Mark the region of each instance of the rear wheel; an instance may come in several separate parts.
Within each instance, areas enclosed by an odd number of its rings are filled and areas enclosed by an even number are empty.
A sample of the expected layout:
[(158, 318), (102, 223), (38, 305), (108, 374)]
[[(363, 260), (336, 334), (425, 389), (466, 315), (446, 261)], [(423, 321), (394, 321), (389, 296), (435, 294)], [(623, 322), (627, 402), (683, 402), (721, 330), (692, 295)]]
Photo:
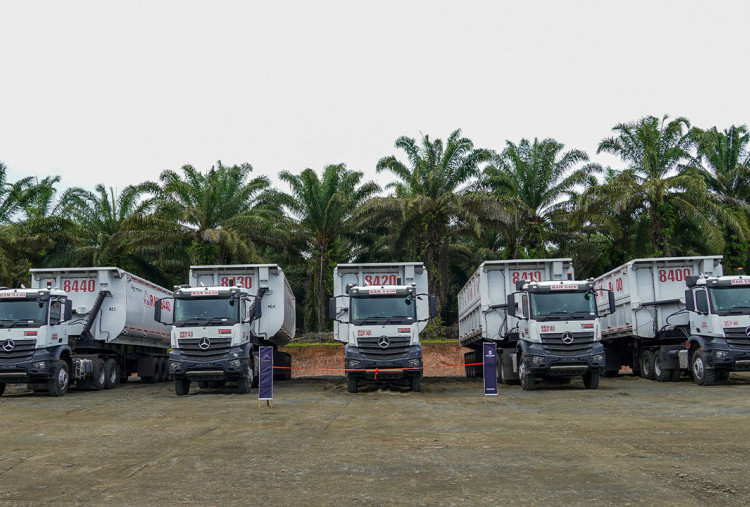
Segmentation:
[(358, 379), (355, 375), (348, 374), (347, 377), (347, 389), (349, 393), (357, 393), (358, 391)]
[(189, 392), (190, 384), (190, 380), (186, 378), (175, 377), (174, 381), (175, 391), (178, 396), (187, 395)]
[(106, 382), (107, 377), (106, 374), (104, 361), (100, 359), (95, 359), (94, 364), (92, 378), (90, 382), (90, 386), (95, 390), (100, 390), (104, 389)]
[(521, 359), (519, 363), (518, 369), (519, 379), (523, 390), (530, 391), (534, 389), (535, 378), (533, 373), (529, 371), (526, 360)]
[(104, 389), (111, 389), (115, 387), (119, 382), (120, 374), (117, 362), (114, 358), (107, 358), (104, 363), (105, 369), (105, 373), (106, 379)]
[(597, 389), (599, 384), (599, 380), (600, 376), (598, 368), (597, 370), (592, 370), (583, 375), (583, 381), (585, 389)]
[(466, 378), (475, 378), (473, 366), (469, 366), (473, 361), (474, 356), (474, 352), (468, 352), (464, 354), (465, 374)]
[(708, 366), (705, 359), (705, 353), (701, 350), (696, 350), (693, 355), (691, 363), (691, 369), (695, 383), (702, 386), (707, 386), (714, 383), (716, 370)]
[(650, 380), (654, 380), (654, 363), (655, 355), (652, 351), (648, 350), (642, 350), (640, 356), (640, 374), (642, 378)]
[(666, 369), (662, 367), (662, 360), (661, 351), (654, 353), (653, 370), (654, 375), (654, 379), (661, 382), (670, 382), (676, 372), (675, 370), (671, 369)]
[(53, 370), (53, 374), (52, 378), (48, 380), (48, 394), (53, 397), (59, 397), (65, 395), (68, 391), (70, 379), (69, 374), (69, 367), (66, 361), (60, 360), (56, 362)]
[(422, 381), (423, 377), (421, 373), (416, 375), (411, 376), (411, 391), (414, 392), (421, 392), (422, 388)]

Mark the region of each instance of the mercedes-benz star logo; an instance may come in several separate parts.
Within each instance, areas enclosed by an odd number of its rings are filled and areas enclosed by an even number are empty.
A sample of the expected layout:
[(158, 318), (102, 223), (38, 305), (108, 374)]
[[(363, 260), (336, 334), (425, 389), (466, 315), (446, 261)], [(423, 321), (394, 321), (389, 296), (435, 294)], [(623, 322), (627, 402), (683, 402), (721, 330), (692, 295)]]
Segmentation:
[(198, 344), (198, 346), (201, 350), (205, 350), (209, 348), (210, 346), (210, 342), (209, 338), (205, 337), (204, 337), (202, 338), (201, 338)]
[(564, 332), (562, 335), (562, 342), (568, 345), (572, 344), (574, 342), (574, 338), (572, 333), (568, 332)]
[(749, 338), (750, 336), (750, 326), (748, 326), (745, 331), (746, 334)]
[(383, 336), (378, 339), (378, 345), (382, 348), (386, 348), (389, 346), (390, 342), (388, 338), (384, 336)]
[(2, 347), (4, 351), (9, 352), (13, 350), (15, 346), (15, 342), (11, 339), (7, 339), (4, 343)]

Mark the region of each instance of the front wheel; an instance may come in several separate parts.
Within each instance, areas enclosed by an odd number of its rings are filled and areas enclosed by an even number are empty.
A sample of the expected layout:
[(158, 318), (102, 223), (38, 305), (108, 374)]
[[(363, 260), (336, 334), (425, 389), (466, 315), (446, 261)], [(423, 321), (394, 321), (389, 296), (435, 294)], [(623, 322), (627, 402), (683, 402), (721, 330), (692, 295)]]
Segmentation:
[(358, 391), (358, 378), (355, 376), (351, 374), (347, 375), (347, 389), (349, 393), (357, 393)]
[(68, 363), (63, 360), (58, 360), (55, 365), (52, 378), (48, 380), (48, 394), (52, 397), (60, 397), (65, 395), (68, 391), (70, 380)]
[(414, 392), (421, 392), (422, 388), (422, 381), (423, 377), (422, 373), (417, 375), (413, 375), (411, 378), (411, 391)]
[(244, 376), (239, 379), (238, 384), (238, 390), (239, 394), (245, 394), (250, 393), (252, 387), (253, 381), (253, 373), (252, 369), (248, 366)]
[(190, 380), (186, 378), (175, 377), (174, 381), (175, 391), (178, 396), (188, 395), (189, 391), (190, 385)]
[(598, 389), (600, 375), (599, 370), (592, 370), (583, 375), (583, 381), (585, 389)]
[(521, 383), (522, 389), (526, 391), (530, 391), (534, 389), (535, 378), (533, 373), (529, 371), (527, 364), (525, 360), (521, 359), (519, 363), (518, 371), (519, 379)]
[(705, 352), (701, 350), (696, 350), (693, 355), (691, 363), (691, 369), (695, 383), (702, 386), (707, 386), (714, 383), (716, 370), (708, 366), (705, 357)]

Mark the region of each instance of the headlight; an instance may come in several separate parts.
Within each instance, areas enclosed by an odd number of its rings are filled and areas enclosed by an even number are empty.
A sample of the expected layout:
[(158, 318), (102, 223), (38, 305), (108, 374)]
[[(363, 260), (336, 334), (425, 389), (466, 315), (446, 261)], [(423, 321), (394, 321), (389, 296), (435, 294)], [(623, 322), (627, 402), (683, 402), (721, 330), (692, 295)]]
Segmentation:
[(410, 367), (419, 367), (420, 365), (420, 360), (418, 359), (410, 359), (407, 361), (407, 365)]
[(349, 368), (359, 368), (361, 364), (361, 360), (348, 359), (346, 362), (346, 367)]
[(174, 372), (180, 369), (181, 365), (181, 363), (176, 361), (171, 361), (170, 364), (170, 372)]
[(38, 362), (34, 362), (31, 364), (32, 368), (37, 369), (42, 369), (46, 367), (46, 361), (36, 361)]
[(599, 363), (604, 362), (605, 359), (604, 354), (596, 354), (592, 356), (592, 361), (596, 363)]
[(228, 362), (228, 366), (232, 368), (239, 368), (240, 366), (241, 361), (238, 359), (234, 359), (236, 360), (231, 360)]
[(542, 364), (546, 362), (546, 358), (543, 356), (539, 356), (533, 355), (535, 356), (531, 356), (533, 364)]
[(730, 356), (730, 352), (725, 350), (715, 350), (714, 353), (714, 357), (717, 359), (725, 359), (729, 357)]

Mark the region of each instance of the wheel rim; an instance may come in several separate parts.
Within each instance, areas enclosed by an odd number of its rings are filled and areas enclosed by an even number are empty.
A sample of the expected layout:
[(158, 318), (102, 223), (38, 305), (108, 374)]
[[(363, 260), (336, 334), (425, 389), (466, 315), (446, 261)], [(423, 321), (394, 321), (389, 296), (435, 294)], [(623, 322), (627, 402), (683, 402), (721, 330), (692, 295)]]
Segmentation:
[(660, 362), (660, 358), (656, 357), (654, 361), (654, 371), (655, 375), (660, 377), (662, 374), (661, 366)]
[(98, 382), (101, 386), (102, 385), (105, 383), (106, 377), (106, 372), (105, 372), (103, 367), (99, 369)]
[(693, 365), (693, 372), (696, 377), (697, 378), (702, 379), (704, 375), (704, 370), (705, 370), (703, 362), (701, 357), (697, 356), (694, 360)]
[(65, 368), (60, 368), (57, 375), (58, 385), (61, 390), (63, 390), (67, 388), (68, 383), (69, 379), (68, 374)]
[(641, 364), (641, 368), (645, 376), (647, 376), (650, 374), (649, 367), (649, 363), (647, 354), (643, 354), (642, 357)]
[(113, 366), (110, 373), (109, 380), (110, 384), (115, 384), (117, 381), (117, 377), (118, 377), (116, 369), (113, 364)]

